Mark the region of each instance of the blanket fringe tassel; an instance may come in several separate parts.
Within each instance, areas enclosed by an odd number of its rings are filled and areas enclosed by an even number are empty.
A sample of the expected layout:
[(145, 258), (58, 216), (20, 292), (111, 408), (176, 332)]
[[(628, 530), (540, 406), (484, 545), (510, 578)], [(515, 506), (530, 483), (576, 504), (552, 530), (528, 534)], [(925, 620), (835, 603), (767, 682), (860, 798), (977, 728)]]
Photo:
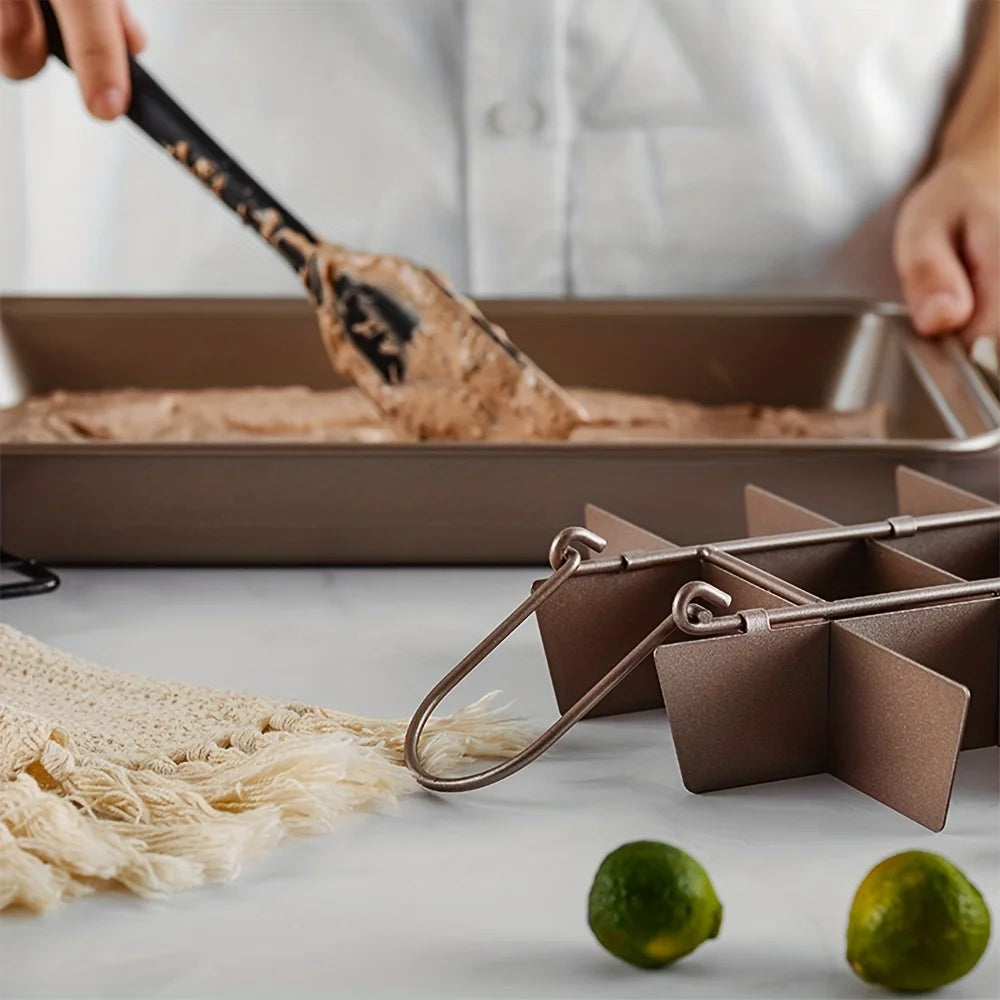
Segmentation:
[[(245, 862), (277, 844), (287, 835), (326, 832), (341, 815), (355, 810), (392, 808), (400, 796), (418, 787), (403, 765), (402, 746), (406, 723), (360, 719), (307, 706), (289, 705), (257, 727), (241, 730), (222, 741), (189, 749), (181, 759), (153, 758), (132, 768), (90, 757), (81, 760), (65, 735), (54, 731), (38, 758), (12, 780), (0, 785), (0, 910), (15, 905), (39, 912), (48, 911), (67, 899), (114, 883), (142, 896), (159, 896), (237, 877)], [(452, 771), (477, 760), (510, 758), (531, 738), (525, 724), (490, 706), (491, 694), (467, 708), (430, 722), (422, 742), (422, 753), (433, 771)]]

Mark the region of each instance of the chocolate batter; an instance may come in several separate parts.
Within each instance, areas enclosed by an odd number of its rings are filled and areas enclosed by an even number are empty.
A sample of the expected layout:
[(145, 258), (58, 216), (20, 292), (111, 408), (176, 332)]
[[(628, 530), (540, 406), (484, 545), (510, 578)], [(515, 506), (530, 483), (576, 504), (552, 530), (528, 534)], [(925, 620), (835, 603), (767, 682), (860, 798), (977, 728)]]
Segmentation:
[[(0, 411), (0, 443), (172, 442), (342, 442), (368, 444), (404, 441), (409, 438), (385, 422), (371, 401), (356, 388), (316, 392), (303, 387), (257, 388), (166, 392), (136, 389), (91, 393), (59, 392), (29, 399), (15, 407)], [(841, 413), (758, 406), (746, 404), (711, 407), (687, 401), (595, 389), (568, 390), (585, 415), (569, 435), (569, 441), (617, 444), (632, 441), (730, 440), (807, 438), (818, 439), (879, 439), (887, 436), (885, 407), (880, 404), (863, 411)], [(512, 435), (508, 440), (540, 440), (526, 435)]]

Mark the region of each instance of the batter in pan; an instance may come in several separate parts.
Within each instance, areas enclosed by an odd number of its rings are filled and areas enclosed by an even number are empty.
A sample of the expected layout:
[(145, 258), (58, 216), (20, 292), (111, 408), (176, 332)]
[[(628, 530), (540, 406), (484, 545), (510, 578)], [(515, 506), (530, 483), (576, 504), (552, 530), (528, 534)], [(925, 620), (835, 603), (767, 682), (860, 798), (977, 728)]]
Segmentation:
[[(355, 388), (321, 391), (301, 387), (251, 388), (167, 392), (136, 389), (91, 393), (60, 392), (33, 398), (0, 413), (0, 443), (186, 442), (345, 442), (372, 444), (401, 440), (363, 393)], [(688, 401), (599, 389), (570, 389), (585, 416), (570, 433), (570, 442), (602, 442), (769, 439), (879, 439), (887, 436), (886, 413), (882, 404), (854, 412), (813, 411), (746, 404), (707, 406)]]

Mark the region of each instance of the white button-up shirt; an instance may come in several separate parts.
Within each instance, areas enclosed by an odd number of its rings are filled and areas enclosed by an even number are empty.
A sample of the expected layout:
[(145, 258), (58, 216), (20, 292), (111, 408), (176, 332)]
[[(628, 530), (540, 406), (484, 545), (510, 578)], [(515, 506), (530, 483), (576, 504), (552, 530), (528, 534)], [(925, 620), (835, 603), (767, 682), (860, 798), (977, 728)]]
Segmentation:
[[(476, 295), (659, 295), (709, 293), (893, 294), (889, 248), (894, 205), (927, 153), (961, 54), (968, 0), (275, 0), (258, 2), (133, 0), (152, 40), (143, 62), (165, 87), (299, 218), (331, 239), (366, 249), (403, 253), (448, 273), (460, 287)], [(100, 125), (82, 113), (69, 73), (53, 62), (36, 81), (1, 87), (0, 281), (7, 291), (283, 294), (297, 291), (297, 279), (269, 249), (128, 122)]]

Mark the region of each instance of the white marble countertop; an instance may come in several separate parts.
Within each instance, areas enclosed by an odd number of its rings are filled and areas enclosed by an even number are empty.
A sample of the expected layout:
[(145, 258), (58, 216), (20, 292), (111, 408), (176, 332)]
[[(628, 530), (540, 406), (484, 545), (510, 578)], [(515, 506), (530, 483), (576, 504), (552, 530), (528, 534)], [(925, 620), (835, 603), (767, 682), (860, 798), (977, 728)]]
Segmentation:
[[(948, 827), (936, 836), (826, 775), (695, 797), (681, 787), (664, 712), (582, 723), (554, 750), (520, 774), (492, 788), (456, 796), (412, 795), (394, 815), (353, 816), (332, 836), (287, 842), (232, 883), (149, 903), (119, 892), (94, 895), (42, 918), (11, 912), (0, 916), (0, 997), (665, 997), (875, 997), (880, 993), (856, 980), (842, 959), (846, 914), (855, 886), (875, 862), (907, 847), (939, 851), (964, 868), (1000, 916), (996, 748), (962, 755)], [(428, 688), (523, 597), (535, 572), (514, 570), (67, 570), (56, 594), (5, 603), (3, 620), (52, 644), (121, 669), (257, 691), (367, 715), (408, 716)], [(604, 854), (626, 840), (663, 839), (686, 849), (704, 863), (726, 908), (721, 936), (669, 970), (648, 973), (617, 962), (599, 948), (586, 926), (585, 903), (592, 875)], [(523, 714), (544, 723), (556, 710), (535, 627), (529, 623), (446, 704), (457, 706), (499, 686)], [(980, 999), (999, 996), (997, 933), (978, 969), (942, 995)]]

